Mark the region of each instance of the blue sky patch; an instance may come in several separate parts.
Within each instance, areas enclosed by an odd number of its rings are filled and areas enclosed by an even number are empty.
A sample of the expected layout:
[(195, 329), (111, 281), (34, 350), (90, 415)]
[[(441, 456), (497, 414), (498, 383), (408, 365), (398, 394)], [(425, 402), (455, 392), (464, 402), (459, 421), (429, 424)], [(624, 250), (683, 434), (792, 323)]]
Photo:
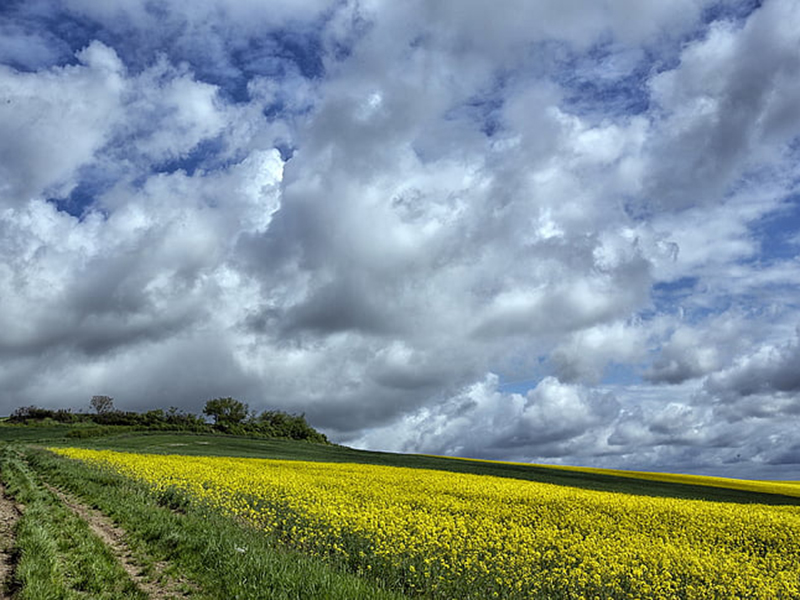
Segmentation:
[(183, 156), (172, 159), (160, 164), (152, 166), (153, 172), (160, 173), (172, 173), (179, 170), (183, 171), (189, 176), (193, 176), (198, 169), (206, 171), (220, 168), (224, 165), (219, 162), (218, 157), (220, 153), (225, 147), (225, 143), (222, 137), (214, 138), (203, 140)]
[[(776, 434), (796, 429), (799, 302), (800, 198), (797, 194), (800, 117), (796, 111), (800, 11), (795, 0), (683, 2), (590, 2), (575, 8), (559, 2), (476, 3), (238, 2), (0, 0), (0, 292), (0, 346), (7, 361), (0, 370), (0, 389), (14, 389), (13, 402), (70, 408), (101, 392), (114, 395), (121, 409), (173, 405), (194, 412), (209, 395), (238, 397), (258, 410), (276, 408), (305, 413), (334, 440), (376, 449), (452, 454), (469, 441), (471, 455), (498, 457), (498, 448), (514, 448), (514, 459), (600, 462), (609, 466), (715, 472), (734, 453), (738, 475), (779, 464), (798, 473), (795, 448)], [(652, 432), (675, 415), (691, 437), (675, 435), (673, 448)], [(537, 421), (509, 398), (537, 388)], [(113, 348), (113, 354), (88, 356), (77, 347)], [(51, 68), (78, 64), (77, 53), (94, 43), (81, 68)], [(241, 325), (269, 313), (258, 333)], [(16, 408), (0, 397), (0, 416)], [(105, 220), (86, 217), (103, 206)], [(708, 35), (719, 23), (726, 35)]]

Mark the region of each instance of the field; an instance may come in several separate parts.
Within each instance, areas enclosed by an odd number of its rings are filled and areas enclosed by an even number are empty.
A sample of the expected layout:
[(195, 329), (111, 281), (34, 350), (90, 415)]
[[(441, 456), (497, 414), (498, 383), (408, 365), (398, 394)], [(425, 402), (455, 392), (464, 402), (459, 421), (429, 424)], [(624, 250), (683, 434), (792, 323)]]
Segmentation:
[[(18, 443), (5, 445), (0, 470), (9, 496), (27, 506), (15, 525), (16, 562), (7, 580), (19, 598), (401, 598), (686, 598), (800, 598), (800, 486), (795, 482), (749, 482), (713, 478), (550, 467), (370, 452), (284, 440), (251, 439), (217, 435), (135, 434), (81, 440), (80, 446), (53, 433), (41, 441), (49, 450)], [(103, 565), (83, 565), (71, 552), (71, 541), (63, 539), (64, 519), (92, 524), (102, 517), (116, 534), (119, 552), (109, 551)], [(99, 550), (77, 554), (102, 556), (103, 535), (98, 536)], [(27, 518), (36, 502), (41, 503), (35, 522)], [(26, 528), (41, 528), (32, 544)]]

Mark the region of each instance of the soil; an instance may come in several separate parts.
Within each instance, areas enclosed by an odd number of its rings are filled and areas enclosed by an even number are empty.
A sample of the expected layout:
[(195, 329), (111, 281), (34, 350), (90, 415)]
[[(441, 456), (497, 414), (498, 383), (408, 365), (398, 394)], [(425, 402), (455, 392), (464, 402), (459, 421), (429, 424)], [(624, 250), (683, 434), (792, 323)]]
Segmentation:
[(154, 564), (153, 574), (149, 576), (145, 575), (145, 567), (137, 561), (125, 539), (125, 531), (102, 513), (81, 503), (74, 498), (49, 485), (44, 484), (69, 508), (78, 516), (89, 524), (91, 529), (110, 549), (131, 579), (152, 600), (172, 600), (185, 598), (191, 596), (191, 590), (197, 591), (196, 586), (187, 581), (179, 581), (164, 573), (168, 563), (158, 562)]
[(7, 495), (4, 486), (0, 482), (0, 599), (11, 598), (14, 572), (16, 567), (17, 558), (14, 552), (15, 538), (15, 526), (22, 513), (22, 507)]

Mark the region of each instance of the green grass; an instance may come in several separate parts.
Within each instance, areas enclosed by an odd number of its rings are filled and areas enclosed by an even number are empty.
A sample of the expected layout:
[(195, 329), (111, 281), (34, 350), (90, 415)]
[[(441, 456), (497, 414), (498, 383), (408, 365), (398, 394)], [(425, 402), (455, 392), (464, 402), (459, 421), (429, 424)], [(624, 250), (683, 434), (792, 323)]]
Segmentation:
[(729, 502), (800, 505), (799, 495), (760, 492), (732, 487), (702, 485), (677, 481), (634, 478), (631, 473), (587, 470), (368, 451), (282, 439), (268, 439), (225, 435), (169, 432), (129, 432), (83, 439), (66, 438), (69, 426), (25, 427), (0, 425), (0, 439), (16, 439), (19, 450), (3, 449), (0, 471), (11, 492), (28, 507), (18, 529), (20, 599), (137, 598), (137, 590), (124, 587), (132, 584), (103, 548), (93, 547), (84, 525), (40, 483), (39, 478), (71, 493), (109, 516), (128, 533), (128, 542), (143, 565), (167, 564), (170, 575), (195, 583), (192, 598), (268, 599), (384, 599), (405, 597), (389, 590), (398, 582), (365, 579), (347, 571), (345, 565), (326, 562), (288, 550), (274, 538), (173, 492), (156, 494), (145, 486), (113, 472), (59, 457), (29, 444), (75, 446), (133, 452), (356, 463), (429, 469), (513, 478), (600, 491)]
[(23, 425), (9, 424), (5, 422), (0, 422), (0, 442), (36, 442), (53, 441), (66, 438), (67, 433), (71, 430), (71, 426), (63, 424), (49, 424)]
[(380, 583), (360, 578), (334, 565), (286, 549), (268, 535), (223, 516), (216, 511), (187, 500), (177, 493), (155, 494), (147, 487), (113, 472), (62, 458), (42, 450), (27, 449), (26, 459), (47, 481), (69, 491), (102, 511), (128, 532), (129, 542), (137, 553), (147, 555), (154, 561), (169, 561), (175, 575), (187, 578), (200, 586), (197, 598), (241, 600), (315, 600), (397, 600), (404, 596), (385, 590)]
[(132, 433), (86, 440), (65, 440), (62, 444), (91, 448), (147, 453), (224, 456), (329, 462), (345, 462), (442, 470), (453, 472), (505, 477), (594, 490), (663, 497), (671, 497), (722, 502), (800, 505), (800, 497), (795, 496), (671, 481), (644, 480), (623, 475), (544, 466), (467, 460), (434, 456), (365, 451), (332, 445), (321, 445), (282, 439), (264, 439), (219, 435), (167, 433)]
[(145, 600), (146, 596), (135, 586), (111, 552), (91, 531), (87, 523), (74, 514), (50, 491), (43, 486), (38, 477), (20, 455), (9, 447), (0, 450), (0, 471), (6, 484), (8, 493), (26, 507), (17, 525), (15, 551), (19, 558), (15, 574), (15, 586), (21, 590), (16, 597), (20, 600), (73, 600), (82, 599), (111, 600), (128, 598)]

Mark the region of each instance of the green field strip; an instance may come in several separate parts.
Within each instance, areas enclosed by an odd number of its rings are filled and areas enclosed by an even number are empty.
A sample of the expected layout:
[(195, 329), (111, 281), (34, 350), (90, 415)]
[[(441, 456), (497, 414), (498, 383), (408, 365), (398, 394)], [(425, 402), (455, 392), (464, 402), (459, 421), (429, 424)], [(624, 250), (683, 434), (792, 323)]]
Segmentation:
[(440, 470), (454, 472), (505, 477), (594, 490), (663, 497), (670, 497), (725, 502), (789, 505), (800, 505), (800, 496), (793, 485), (777, 490), (773, 486), (746, 485), (753, 482), (715, 478), (720, 485), (712, 486), (701, 480), (666, 474), (663, 478), (655, 477), (647, 478), (631, 476), (631, 472), (501, 462), (425, 455), (403, 454), (358, 450), (336, 445), (325, 445), (282, 439), (264, 439), (221, 435), (165, 433), (127, 434), (84, 440), (62, 440), (57, 445), (146, 453), (204, 456), (225, 456), (339, 463), (343, 462)]
[(749, 480), (685, 474), (639, 471), (567, 466), (518, 463), (451, 457), (438, 457), (472, 462), (502, 465), (514, 465), (591, 475), (601, 475), (647, 481), (693, 486), (702, 486), (781, 496), (800, 497), (800, 482)]

